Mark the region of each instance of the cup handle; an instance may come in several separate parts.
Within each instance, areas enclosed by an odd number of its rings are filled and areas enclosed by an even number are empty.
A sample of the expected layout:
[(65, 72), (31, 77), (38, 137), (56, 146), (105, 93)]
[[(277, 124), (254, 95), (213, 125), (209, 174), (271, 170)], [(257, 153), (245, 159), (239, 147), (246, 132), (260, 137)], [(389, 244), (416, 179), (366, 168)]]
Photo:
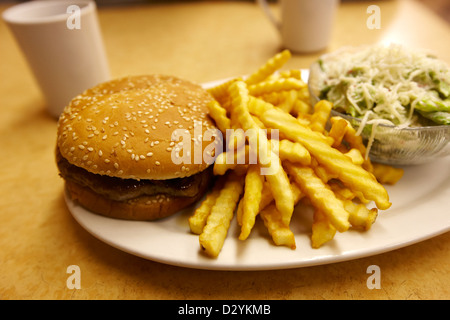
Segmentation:
[(269, 19), (278, 30), (282, 29), (281, 28), (281, 24), (280, 21), (277, 20), (269, 6), (266, 0), (257, 0), (257, 2), (258, 4)]

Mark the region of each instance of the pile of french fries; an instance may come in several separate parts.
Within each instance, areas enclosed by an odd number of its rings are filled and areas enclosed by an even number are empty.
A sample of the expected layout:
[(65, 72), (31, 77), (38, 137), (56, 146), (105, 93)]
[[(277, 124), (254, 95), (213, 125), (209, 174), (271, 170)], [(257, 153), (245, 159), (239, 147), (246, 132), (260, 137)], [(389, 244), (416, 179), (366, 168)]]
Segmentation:
[[(344, 232), (350, 229), (369, 230), (378, 215), (378, 210), (387, 210), (391, 205), (388, 194), (383, 184), (395, 184), (403, 174), (402, 169), (374, 163), (365, 157), (366, 149), (361, 138), (344, 118), (329, 116), (333, 105), (327, 101), (320, 101), (312, 107), (307, 86), (302, 79), (300, 70), (281, 71), (282, 66), (291, 58), (290, 52), (286, 50), (275, 55), (254, 73), (245, 78), (236, 78), (209, 89), (215, 100), (209, 104), (210, 114), (219, 129), (226, 137), (224, 152), (218, 155), (214, 164), (214, 174), (218, 177), (215, 185), (189, 219), (190, 231), (199, 235), (200, 248), (210, 257), (218, 257), (223, 246), (231, 223), (235, 215), (240, 228), (239, 240), (248, 239), (257, 218), (261, 218), (275, 244), (296, 249), (295, 237), (289, 225), (296, 205), (313, 206), (311, 245), (316, 248), (333, 239), (337, 231)], [(368, 209), (368, 203), (375, 203), (374, 207)]]

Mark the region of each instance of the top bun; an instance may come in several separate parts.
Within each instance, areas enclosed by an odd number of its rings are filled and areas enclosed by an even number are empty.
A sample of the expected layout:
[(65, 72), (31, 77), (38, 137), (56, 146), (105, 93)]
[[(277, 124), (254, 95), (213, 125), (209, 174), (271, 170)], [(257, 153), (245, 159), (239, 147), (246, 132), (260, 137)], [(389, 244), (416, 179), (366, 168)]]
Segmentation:
[[(132, 76), (109, 81), (87, 90), (73, 99), (61, 115), (58, 122), (57, 145), (62, 156), (72, 164), (93, 173), (121, 178), (163, 180), (189, 176), (204, 170), (210, 165), (203, 158), (203, 151), (210, 141), (204, 141), (203, 136), (206, 130), (216, 128), (208, 114), (207, 103), (214, 98), (199, 85), (175, 77), (160, 75), (149, 75), (147, 76)], [(185, 139), (177, 138), (172, 142), (172, 134), (177, 128), (190, 135), (191, 159), (190, 164), (184, 163), (177, 164), (172, 161), (172, 150)], [(201, 164), (198, 158), (194, 162), (194, 147), (199, 154), (199, 142), (201, 142)], [(179, 155), (184, 159), (182, 151)]]

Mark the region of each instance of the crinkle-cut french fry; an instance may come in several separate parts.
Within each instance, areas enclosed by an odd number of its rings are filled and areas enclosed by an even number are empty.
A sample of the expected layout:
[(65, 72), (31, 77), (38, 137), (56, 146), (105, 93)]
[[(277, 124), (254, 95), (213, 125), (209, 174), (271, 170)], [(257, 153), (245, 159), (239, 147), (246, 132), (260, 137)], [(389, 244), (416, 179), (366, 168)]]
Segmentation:
[(201, 247), (208, 256), (217, 257), (222, 249), (232, 219), (238, 202), (243, 190), (244, 180), (242, 176), (237, 175), (233, 172), (230, 172), (219, 195), (216, 200), (215, 204), (212, 208), (202, 232), (199, 236), (199, 242)]
[(255, 121), (252, 117), (248, 109), (249, 99), (249, 94), (247, 86), (244, 81), (237, 81), (230, 85), (229, 89), (228, 89), (231, 100), (232, 106), (231, 115), (239, 124), (241, 128), (245, 131), (249, 129), (254, 129), (249, 132), (253, 136), (249, 136), (249, 139), (255, 138), (255, 141), (257, 141), (256, 133), (256, 129), (260, 129)]
[(270, 189), (269, 183), (266, 180), (263, 184), (262, 194), (261, 199), (259, 211), (260, 209), (260, 211), (270, 204), (274, 199), (272, 193)]
[(340, 146), (344, 137), (346, 132), (347, 124), (348, 124), (346, 120), (340, 117), (331, 117), (330, 119), (331, 127), (328, 134), (332, 139), (333, 137), (334, 141), (331, 147), (336, 147)]
[(302, 74), (300, 69), (290, 69), (292, 70), (287, 70), (279, 72), (279, 76), (283, 78), (296, 78), (294, 79), (302, 80)]
[(271, 144), (275, 145), (279, 152), (279, 156), (281, 160), (289, 160), (290, 162), (303, 164), (304, 165), (309, 165), (311, 162), (311, 157), (307, 149), (303, 147), (300, 143), (291, 141), (286, 139), (282, 139), (281, 141), (275, 139), (271, 140)]
[(256, 216), (258, 215), (259, 211), (264, 181), (264, 177), (260, 175), (260, 169), (258, 165), (250, 165), (247, 171), (245, 178), (242, 215), (241, 222), (241, 231), (239, 237), (240, 240), (244, 240), (247, 239), (255, 223)]
[(216, 100), (211, 100), (208, 104), (207, 106), (209, 111), (209, 115), (213, 118), (218, 129), (223, 133), (225, 133), (227, 129), (231, 129), (231, 120), (228, 118), (226, 109), (221, 106)]
[[(356, 197), (354, 193), (348, 188), (342, 185), (340, 181), (332, 179), (333, 180), (328, 181), (328, 184), (331, 190), (334, 192), (337, 197), (343, 200), (352, 200)], [(316, 173), (317, 175), (317, 170)]]
[(313, 166), (314, 171), (317, 176), (325, 183), (329, 183), (332, 179), (337, 179), (338, 177), (338, 175), (330, 172), (324, 167), (320, 165), (315, 165), (317, 166)]
[[(296, 134), (306, 134), (309, 139), (325, 142), (330, 145), (333, 143), (332, 139), (318, 132), (313, 131), (308, 127), (304, 126), (304, 123), (295, 118), (291, 115), (260, 99), (256, 98), (250, 97), (248, 107), (250, 112), (258, 117), (266, 127), (270, 127), (274, 129), (279, 129), (279, 131), (289, 137), (293, 135), (292, 133), (286, 134), (292, 127), (294, 129)], [(290, 137), (290, 141), (296, 141), (300, 139)], [(275, 119), (269, 119), (272, 115)]]
[(344, 200), (344, 206), (349, 213), (350, 213), (349, 220), (353, 228), (357, 229), (361, 229), (365, 231), (369, 230), (375, 221), (378, 215), (378, 211), (377, 208), (368, 209), (365, 204), (355, 203), (350, 200)]
[(363, 168), (370, 172), (374, 171), (373, 170), (373, 166), (367, 153), (367, 149), (363, 142), (362, 138), (361, 136), (356, 134), (356, 131), (350, 123), (346, 120), (347, 122), (347, 126), (346, 131), (344, 136), (344, 140), (348, 143), (350, 148), (353, 148), (358, 149), (365, 159), (363, 164), (362, 165)]
[(244, 202), (242, 196), (238, 204), (236, 211), (236, 216), (238, 225), (241, 226), (242, 224), (243, 210)]
[(383, 164), (379, 163), (372, 163), (373, 167), (373, 173), (376, 178), (380, 183), (385, 184), (393, 185), (397, 183), (402, 177), (404, 173), (404, 169), (400, 168), (398, 168)]
[(309, 167), (296, 166), (288, 162), (284, 162), (287, 170), (291, 176), (299, 186), (301, 190), (310, 200), (314, 207), (320, 210), (325, 214), (326, 214), (330, 221), (337, 230), (341, 232), (347, 231), (350, 226), (349, 220), (349, 214), (345, 209), (341, 200), (337, 198), (331, 189), (315, 174), (313, 169)]
[(313, 113), (311, 116), (311, 120), (310, 127), (313, 131), (322, 132), (322, 134), (325, 130), (325, 127), (327, 122), (329, 118), (332, 107), (332, 103), (323, 99), (315, 104)]
[(292, 78), (279, 78), (281, 79), (260, 82), (256, 84), (248, 86), (249, 94), (254, 96), (258, 96), (262, 95), (266, 93), (277, 91), (300, 90), (306, 85), (303, 81)]
[(311, 111), (311, 106), (307, 103), (299, 98), (298, 98), (294, 103), (291, 109), (290, 113), (295, 116), (297, 117), (301, 117), (301, 115), (309, 115)]
[[(271, 203), (275, 200), (274, 199), (270, 187), (269, 183), (265, 180), (263, 187), (261, 201), (259, 210), (261, 211)], [(291, 188), (293, 193), (294, 199), (294, 205), (296, 205), (304, 196), (300, 189), (296, 183), (291, 182)]]
[(293, 212), (295, 203), (294, 195), (291, 186), (289, 179), (286, 172), (285, 172), (280, 159), (274, 152), (270, 152), (271, 159), (270, 162), (270, 172), (265, 175), (265, 178), (269, 183), (270, 188), (275, 201), (276, 206), (282, 216), (282, 221), (287, 225), (289, 225)]
[[(245, 133), (243, 129), (237, 128), (237, 126), (233, 128), (233, 129), (230, 133), (226, 131), (226, 144), (227, 150), (235, 150), (241, 148), (245, 145), (246, 141), (245, 137)], [(236, 126), (233, 123), (232, 126)]]
[(290, 113), (294, 108), (295, 103), (298, 99), (298, 90), (288, 90), (290, 91), (283, 92), (283, 98), (276, 106), (286, 112)]
[(201, 234), (205, 225), (212, 208), (216, 202), (216, 198), (217, 199), (222, 189), (224, 180), (220, 178), (215, 182), (213, 189), (206, 195), (204, 200), (202, 201), (200, 205), (189, 218), (188, 220), (191, 232), (195, 234)]
[(258, 126), (259, 127), (263, 129), (267, 130), (267, 129), (264, 125), (259, 118), (253, 115), (252, 116), (252, 117), (255, 122)]
[(286, 246), (292, 249), (296, 248), (295, 236), (294, 235), (290, 228), (283, 223), (281, 215), (274, 204), (270, 204), (261, 211), (260, 215), (266, 227), (274, 242), (278, 246)]
[(293, 211), (293, 197), (291, 188), (289, 186), (289, 180), (282, 166), (278, 155), (271, 151), (267, 136), (264, 132), (262, 132), (250, 114), (248, 106), (250, 101), (245, 83), (241, 82), (235, 82), (230, 86), (229, 91), (232, 98), (232, 114), (236, 113), (236, 117), (244, 130), (249, 131), (249, 140), (258, 141), (258, 162), (265, 173), (266, 180), (270, 182), (271, 189), (274, 196), (276, 205), (283, 217), (284, 221), (289, 222)]
[(249, 85), (251, 85), (262, 81), (271, 75), (276, 71), (282, 67), (290, 58), (291, 54), (289, 50), (285, 50), (279, 53), (278, 53), (271, 58), (255, 72), (248, 77), (245, 81)]
[(272, 92), (255, 97), (251, 96), (251, 98), (255, 98), (260, 99), (275, 106), (276, 106), (284, 102), (286, 96), (285, 96), (288, 91), (284, 92)]
[[(256, 155), (252, 156), (250, 153), (255, 151), (250, 149), (249, 145), (246, 145), (236, 150), (233, 149), (229, 151), (220, 153), (216, 158), (213, 167), (213, 171), (214, 175), (223, 175), (229, 170), (236, 170), (240, 167), (247, 166), (252, 158), (256, 158)], [(256, 160), (254, 161), (256, 164)]]
[(242, 81), (242, 77), (236, 77), (238, 78), (233, 78), (218, 85), (210, 88), (206, 90), (218, 101), (218, 102), (222, 104), (227, 100), (228, 100), (228, 87), (234, 82), (238, 81)]
[(259, 117), (265, 125), (279, 130), (288, 138), (295, 142), (299, 142), (305, 146), (313, 157), (315, 157), (319, 163), (327, 168), (331, 173), (338, 174), (339, 179), (353, 191), (359, 190), (366, 199), (374, 201), (379, 209), (384, 210), (388, 209), (391, 205), (387, 191), (375, 178), (372, 174), (364, 169), (360, 166), (353, 164), (349, 158), (328, 144), (321, 134), (301, 125), (295, 117), (274, 108), (266, 111)]
[(358, 149), (353, 148), (344, 154), (351, 159), (354, 164), (358, 165), (362, 165), (364, 162), (365, 161), (363, 157)]
[(328, 217), (320, 210), (316, 209), (313, 214), (312, 234), (311, 237), (311, 246), (316, 249), (321, 247), (325, 243), (333, 239), (336, 233), (336, 229), (330, 222)]
[(250, 96), (249, 98), (248, 107), (249, 112), (259, 118), (265, 111), (275, 108), (273, 104), (262, 99)]

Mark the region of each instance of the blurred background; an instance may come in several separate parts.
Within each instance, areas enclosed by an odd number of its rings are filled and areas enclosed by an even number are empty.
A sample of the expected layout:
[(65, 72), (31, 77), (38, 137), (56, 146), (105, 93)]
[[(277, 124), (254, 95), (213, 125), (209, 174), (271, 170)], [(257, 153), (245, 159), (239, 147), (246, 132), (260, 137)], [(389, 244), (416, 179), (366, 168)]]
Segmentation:
[[(211, 1), (209, 0), (95, 0), (98, 6), (124, 5), (143, 4), (147, 3), (150, 4), (166, 3), (175, 2), (183, 2), (206, 1)], [(450, 23), (450, 0), (410, 0), (420, 2), (429, 8), (449, 23)], [(13, 3), (31, 1), (33, 0), (21, 0), (17, 1), (9, 0), (0, 0), (0, 3)], [(214, 0), (217, 1), (234, 1), (249, 2), (253, 2), (256, 0)], [(360, 0), (341, 0), (342, 2), (362, 1)], [(268, 0), (271, 2), (276, 2), (276, 0)], [(371, 1), (364, 1), (369, 3)]]

